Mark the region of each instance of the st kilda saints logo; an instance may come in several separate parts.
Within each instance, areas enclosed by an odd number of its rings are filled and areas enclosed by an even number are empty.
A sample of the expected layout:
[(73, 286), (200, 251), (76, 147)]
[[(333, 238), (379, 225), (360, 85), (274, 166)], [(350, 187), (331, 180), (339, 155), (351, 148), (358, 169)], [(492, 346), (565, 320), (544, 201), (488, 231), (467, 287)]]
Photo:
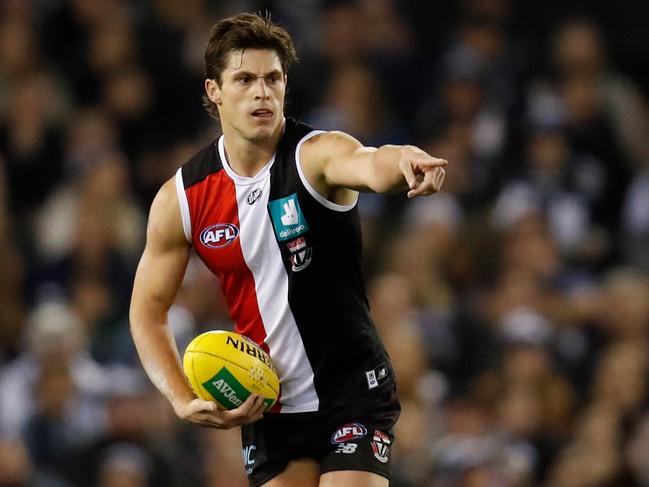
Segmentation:
[(312, 258), (312, 248), (307, 246), (306, 241), (303, 236), (288, 243), (287, 246), (290, 253), (290, 259), (292, 266), (292, 271), (297, 272), (301, 271), (307, 267), (310, 263)]
[(389, 457), (391, 441), (388, 435), (381, 431), (375, 429), (371, 443), (372, 450), (376, 459), (383, 463), (387, 463)]

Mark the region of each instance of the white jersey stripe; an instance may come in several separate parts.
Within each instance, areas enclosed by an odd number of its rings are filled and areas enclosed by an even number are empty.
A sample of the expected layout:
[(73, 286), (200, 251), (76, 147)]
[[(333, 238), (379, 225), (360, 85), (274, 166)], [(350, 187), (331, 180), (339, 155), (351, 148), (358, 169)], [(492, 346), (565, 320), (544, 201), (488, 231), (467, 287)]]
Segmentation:
[[(317, 411), (319, 406), (319, 399), (314, 386), (314, 373), (307, 356), (304, 345), (288, 301), (288, 276), (282, 260), (282, 255), (274, 237), (274, 231), (267, 209), (268, 199), (270, 191), (270, 176), (268, 176), (254, 185), (236, 185), (236, 190), (240, 227), (239, 237), (244, 259), (254, 278), (256, 294), (260, 312), (266, 333), (266, 343), (269, 348), (271, 359), (280, 373), (282, 413)], [(252, 191), (262, 190), (261, 196), (248, 199)]]

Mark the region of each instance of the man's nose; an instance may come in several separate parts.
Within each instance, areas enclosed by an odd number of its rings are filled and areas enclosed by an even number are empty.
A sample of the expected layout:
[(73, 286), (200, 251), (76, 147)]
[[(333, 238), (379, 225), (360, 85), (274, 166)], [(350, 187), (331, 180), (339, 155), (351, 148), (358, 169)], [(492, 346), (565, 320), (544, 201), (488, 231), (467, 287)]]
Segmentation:
[(268, 99), (270, 96), (270, 91), (266, 83), (266, 80), (262, 78), (258, 78), (256, 81), (255, 96), (256, 99)]

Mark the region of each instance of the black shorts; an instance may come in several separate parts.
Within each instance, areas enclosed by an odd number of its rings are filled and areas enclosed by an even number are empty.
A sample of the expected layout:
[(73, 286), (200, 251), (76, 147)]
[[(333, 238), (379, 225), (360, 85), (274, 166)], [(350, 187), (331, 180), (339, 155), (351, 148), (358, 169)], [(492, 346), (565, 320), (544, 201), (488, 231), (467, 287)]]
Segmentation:
[(291, 460), (308, 458), (319, 462), (322, 474), (330, 471), (349, 470), (373, 472), (390, 479), (390, 452), (394, 439), (393, 428), (400, 414), (400, 407), (394, 386), (386, 383), (384, 390), (378, 393), (371, 402), (316, 412), (283, 414), (266, 414), (262, 420), (242, 427), (242, 445), (245, 468), (250, 487), (258, 487), (281, 473)]

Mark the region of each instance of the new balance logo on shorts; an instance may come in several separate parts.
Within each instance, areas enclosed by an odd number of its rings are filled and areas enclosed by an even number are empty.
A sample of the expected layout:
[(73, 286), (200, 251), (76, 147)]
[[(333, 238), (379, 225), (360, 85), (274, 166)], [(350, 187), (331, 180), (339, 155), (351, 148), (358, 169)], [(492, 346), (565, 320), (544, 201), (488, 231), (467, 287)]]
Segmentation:
[(342, 443), (344, 444), (339, 444), (336, 450), (335, 451), (336, 454), (351, 454), (355, 453), (358, 447), (359, 446), (355, 443)]

